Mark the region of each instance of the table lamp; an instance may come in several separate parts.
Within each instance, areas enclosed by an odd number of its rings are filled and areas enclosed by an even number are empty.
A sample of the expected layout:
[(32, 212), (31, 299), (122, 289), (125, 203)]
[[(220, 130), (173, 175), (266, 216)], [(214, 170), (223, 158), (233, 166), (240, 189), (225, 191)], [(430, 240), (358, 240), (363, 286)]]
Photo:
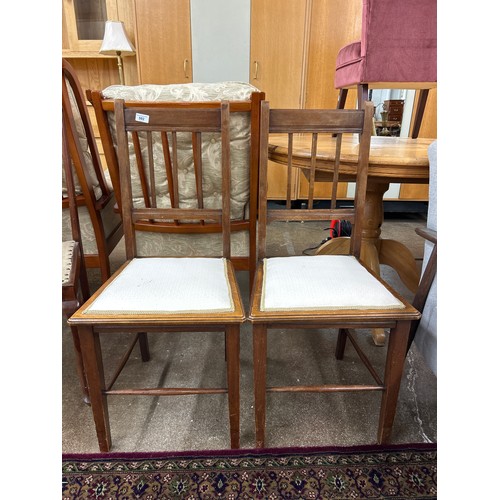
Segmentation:
[(122, 55), (127, 56), (135, 55), (135, 49), (129, 40), (125, 32), (123, 22), (119, 21), (114, 21), (108, 20), (105, 24), (105, 31), (103, 41), (99, 52), (102, 54), (113, 55), (117, 56), (120, 84), (124, 86), (124, 78), (122, 62)]

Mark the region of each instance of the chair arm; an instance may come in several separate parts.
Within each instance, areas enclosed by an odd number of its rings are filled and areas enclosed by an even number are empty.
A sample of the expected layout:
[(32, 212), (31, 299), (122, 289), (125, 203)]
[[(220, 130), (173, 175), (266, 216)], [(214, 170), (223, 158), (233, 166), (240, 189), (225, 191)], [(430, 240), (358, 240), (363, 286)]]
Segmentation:
[(437, 231), (427, 228), (416, 227), (415, 231), (418, 235), (435, 244), (437, 244)]

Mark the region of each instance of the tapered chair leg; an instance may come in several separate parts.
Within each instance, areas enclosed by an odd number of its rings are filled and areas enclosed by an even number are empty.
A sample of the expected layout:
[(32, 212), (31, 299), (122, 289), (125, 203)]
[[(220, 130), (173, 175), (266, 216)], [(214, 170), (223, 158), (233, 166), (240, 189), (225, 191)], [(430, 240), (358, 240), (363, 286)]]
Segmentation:
[(90, 400), (87, 381), (84, 368), (81, 349), (81, 346), (77, 328), (72, 325), (71, 329), (76, 360), (76, 367), (79, 380), (83, 395), (83, 399), (86, 404), (90, 404)]
[(403, 370), (406, 357), (406, 350), (409, 336), (411, 321), (399, 321), (395, 328), (391, 329), (389, 336), (389, 341), (385, 368), (384, 383), (385, 388), (383, 392), (380, 412), (378, 434), (378, 444), (384, 444), (389, 442), (396, 411), (398, 397)]
[(256, 447), (260, 448), (264, 447), (265, 441), (266, 400), (266, 378), (267, 344), (267, 327), (264, 325), (253, 324), (253, 352), (254, 374), (254, 389), (255, 411)]
[(364, 102), (368, 100), (368, 84), (358, 84), (357, 89), (357, 93), (358, 109), (362, 109), (363, 105)]
[(414, 139), (418, 137), (421, 125), (426, 104), (429, 92), (429, 89), (422, 89), (420, 91), (416, 109), (415, 113), (415, 117), (412, 132), (410, 137)]
[(240, 446), (240, 354), (240, 330), (239, 325), (226, 326), (225, 338), (226, 344), (227, 375), (228, 393), (229, 418), (230, 426), (230, 436), (231, 448), (239, 448)]
[(347, 335), (347, 331), (344, 329), (339, 329), (338, 334), (336, 346), (336, 350), (335, 355), (336, 355), (336, 359), (341, 360), (343, 359), (345, 350)]
[(108, 409), (106, 396), (103, 392), (105, 389), (105, 383), (99, 334), (93, 331), (93, 328), (89, 326), (80, 326), (78, 329), (83, 357), (84, 367), (87, 379), (90, 401), (93, 413), (98, 440), (99, 448), (101, 452), (108, 452), (111, 447), (111, 440)]
[(343, 88), (339, 90), (339, 95), (337, 103), (337, 109), (344, 109), (345, 107), (347, 97), (348, 93), (348, 89), (347, 88)]
[(150, 354), (148, 338), (147, 333), (139, 333), (139, 343), (141, 355), (142, 362), (146, 362), (150, 360)]

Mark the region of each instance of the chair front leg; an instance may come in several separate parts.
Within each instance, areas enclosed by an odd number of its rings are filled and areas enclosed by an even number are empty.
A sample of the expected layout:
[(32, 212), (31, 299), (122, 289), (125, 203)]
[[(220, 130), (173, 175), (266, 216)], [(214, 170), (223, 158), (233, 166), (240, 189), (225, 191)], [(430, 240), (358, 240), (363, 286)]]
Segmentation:
[(81, 346), (85, 372), (87, 380), (90, 402), (92, 408), (100, 452), (109, 452), (111, 447), (111, 440), (108, 409), (107, 402), (107, 397), (104, 393), (105, 387), (104, 373), (99, 335), (91, 326), (79, 326), (78, 330)]
[(384, 384), (379, 421), (378, 436), (378, 443), (383, 444), (388, 443), (390, 438), (396, 411), (398, 397), (406, 356), (406, 350), (409, 336), (411, 321), (399, 321), (394, 328), (390, 331), (384, 378)]
[(266, 398), (266, 372), (267, 350), (267, 325), (253, 324), (253, 352), (254, 374), (254, 389), (255, 411), (256, 447), (263, 448), (265, 443)]
[(225, 335), (227, 380), (228, 388), (228, 398), (231, 448), (240, 448), (240, 329), (239, 325), (230, 325), (226, 327)]
[(74, 326), (70, 327), (72, 333), (73, 343), (76, 361), (76, 367), (83, 395), (83, 400), (85, 404), (90, 404), (90, 400), (87, 381), (84, 368), (80, 341), (78, 333), (78, 329)]

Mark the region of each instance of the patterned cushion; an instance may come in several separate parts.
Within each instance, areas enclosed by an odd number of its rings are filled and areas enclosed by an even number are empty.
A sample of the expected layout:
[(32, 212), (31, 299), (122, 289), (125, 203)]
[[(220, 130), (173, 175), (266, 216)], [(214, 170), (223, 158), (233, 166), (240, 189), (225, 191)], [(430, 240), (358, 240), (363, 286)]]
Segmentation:
[(91, 315), (122, 314), (163, 314), (233, 311), (234, 307), (232, 300), (227, 272), (227, 259), (201, 258), (147, 258), (145, 259), (133, 259), (111, 282), (90, 306), (83, 313)]
[[(98, 254), (94, 228), (86, 206), (78, 206), (79, 223), (84, 254), (87, 255)], [(105, 238), (111, 235), (121, 223), (121, 216), (114, 211), (115, 199), (113, 197), (101, 212), (101, 216), (104, 230)], [(62, 241), (71, 239), (72, 235), (70, 213), (69, 209), (62, 209)]]
[[(252, 92), (259, 90), (249, 84), (241, 82), (223, 82), (221, 83), (197, 83), (166, 85), (111, 86), (101, 91), (104, 98), (115, 99), (119, 98), (129, 101), (145, 101), (192, 102), (230, 100), (234, 101), (250, 100)], [(230, 125), (231, 159), (232, 176), (231, 181), (231, 219), (243, 219), (249, 198), (250, 123), (249, 113), (231, 113)], [(206, 133), (202, 139), (204, 202), (206, 208), (221, 208), (221, 180), (219, 162), (221, 154), (220, 136)], [(192, 156), (191, 134), (179, 134), (178, 142), (179, 150), (179, 183), (182, 188), (179, 193), (181, 207), (192, 208), (197, 207), (196, 189), (194, 179), (194, 164)], [(166, 183), (166, 175), (159, 136), (155, 136), (155, 176), (159, 189), (163, 190)], [(138, 207), (142, 205), (140, 182), (135, 161), (132, 164), (132, 187), (134, 202)], [(157, 194), (158, 207), (170, 207), (169, 197), (163, 192), (162, 195)], [(114, 114), (110, 112), (108, 118), (114, 143), (116, 147), (116, 136)], [(145, 158), (147, 176), (148, 175), (147, 158)]]
[(298, 310), (377, 309), (403, 308), (405, 306), (361, 265), (355, 257), (342, 255), (321, 255), (317, 256), (299, 256), (270, 258), (264, 260), (264, 279), (261, 306), (262, 311)]
[(62, 285), (63, 285), (69, 282), (69, 279), (73, 261), (73, 256), (76, 244), (75, 241), (62, 241)]
[[(76, 130), (83, 155), (86, 170), (90, 183), (95, 194), (96, 199), (100, 199), (102, 193), (97, 178), (93, 164), (88, 141), (78, 107), (78, 105), (72, 88), (66, 78), (69, 97), (76, 127)], [(73, 166), (73, 178), (75, 185), (75, 191), (77, 195), (82, 194), (82, 188)], [(65, 199), (67, 196), (67, 190), (64, 172), (64, 168), (62, 168), (62, 194)]]

